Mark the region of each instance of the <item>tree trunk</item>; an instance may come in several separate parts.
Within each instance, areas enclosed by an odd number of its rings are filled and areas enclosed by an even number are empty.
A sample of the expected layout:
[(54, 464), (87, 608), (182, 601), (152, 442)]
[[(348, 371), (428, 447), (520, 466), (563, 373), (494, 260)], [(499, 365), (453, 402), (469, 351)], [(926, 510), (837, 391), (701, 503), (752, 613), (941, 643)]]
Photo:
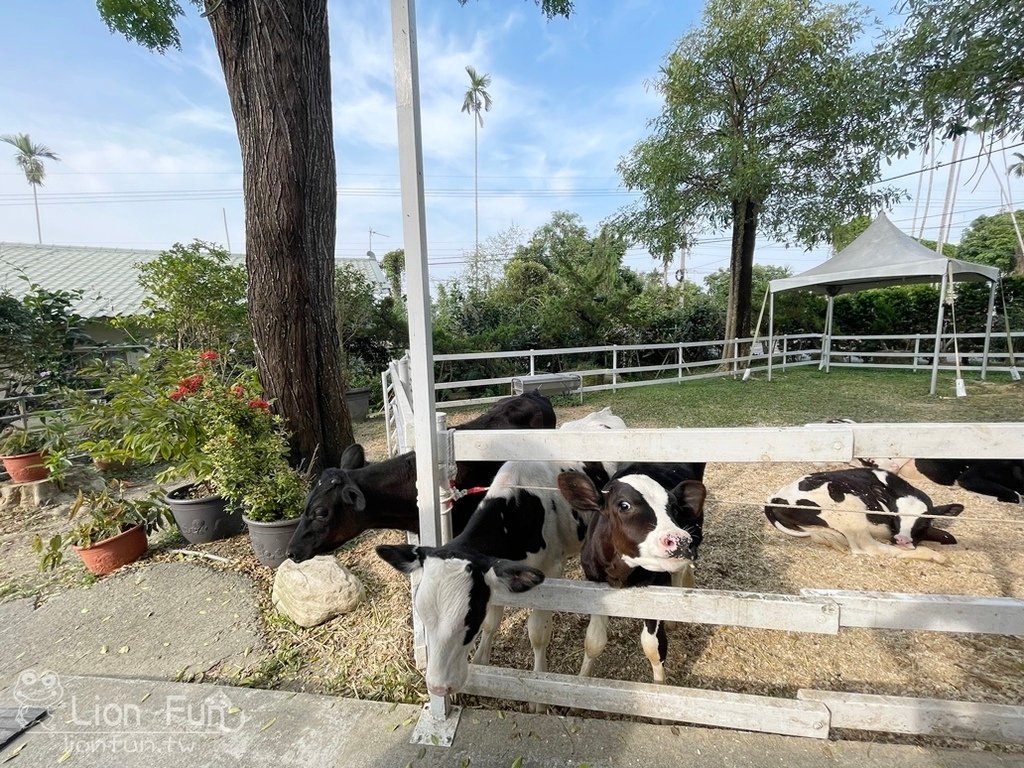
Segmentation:
[(270, 4), (254, 0), (225, 2), (209, 17), (240, 139), (245, 203), (249, 317), (256, 349), (257, 366), (265, 390), (293, 434), (293, 458), (310, 462), (315, 472), (326, 466), (336, 466), (345, 447), (353, 442), (351, 422), (343, 394), (343, 373), (334, 307), (336, 182), (333, 142), (329, 44), (326, 0), (283, 0)]
[(747, 200), (733, 200), (733, 227), (730, 260), (730, 282), (725, 333), (726, 344), (724, 348), (723, 357), (728, 358), (745, 350), (746, 345), (742, 345), (740, 350), (734, 350), (733, 339), (747, 337), (751, 330), (751, 298), (754, 250), (759, 206), (757, 201)]

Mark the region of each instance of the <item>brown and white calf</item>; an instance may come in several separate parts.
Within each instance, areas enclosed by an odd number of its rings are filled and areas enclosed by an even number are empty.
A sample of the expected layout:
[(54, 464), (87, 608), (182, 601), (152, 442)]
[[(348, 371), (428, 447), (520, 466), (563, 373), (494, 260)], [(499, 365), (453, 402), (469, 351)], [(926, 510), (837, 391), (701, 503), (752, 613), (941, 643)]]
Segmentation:
[(947, 559), (940, 553), (917, 545), (924, 541), (955, 545), (956, 539), (946, 531), (933, 527), (931, 518), (924, 515), (957, 516), (964, 510), (961, 504), (934, 505), (925, 493), (893, 473), (879, 469), (859, 468), (808, 474), (783, 487), (771, 496), (765, 507), (766, 518), (780, 531), (791, 536), (806, 538), (833, 546), (847, 545), (853, 554), (883, 555), (943, 563)]
[[(587, 579), (617, 587), (655, 585), (694, 586), (693, 567), (703, 535), (703, 509), (706, 493), (703, 483), (704, 463), (633, 463), (621, 468), (603, 487), (585, 475), (570, 472), (559, 475), (558, 484), (562, 494), (574, 509), (591, 517), (581, 554), (581, 562)], [(654, 681), (660, 683), (665, 681), (664, 661), (667, 653), (667, 638), (663, 620), (644, 620), (640, 644), (651, 664)], [(594, 615), (588, 626), (585, 643), (585, 655), (580, 674), (588, 677), (607, 643), (608, 617)]]
[[(287, 550), (288, 557), (298, 563), (333, 550), (369, 529), (396, 529), (419, 533), (419, 513), (417, 502), (415, 453), (409, 452), (378, 463), (367, 464), (362, 446), (354, 443), (343, 452), (339, 467), (324, 470), (307, 496), (304, 510)], [(482, 415), (454, 428), (461, 430), (555, 428), (555, 413), (548, 399), (535, 390), (498, 402)], [(457, 462), (455, 488), (466, 489), (488, 485), (503, 462)], [(467, 494), (456, 499), (451, 510), (453, 533), (461, 531), (482, 497), (478, 494)]]
[[(438, 696), (460, 691), (468, 676), (468, 653), (479, 634), (481, 641), (473, 658), (474, 663), (488, 663), (492, 641), (504, 610), (491, 601), (494, 591), (524, 592), (542, 583), (545, 577), (561, 577), (566, 559), (579, 554), (590, 517), (573, 509), (558, 491), (556, 483), (559, 473), (570, 470), (604, 484), (609, 472), (601, 463), (512, 461), (504, 463), (461, 533), (443, 546), (383, 545), (376, 547), (377, 554), (400, 572), (421, 574), (412, 599), (425, 631), (427, 651), (426, 683), (429, 692)], [(546, 650), (551, 638), (551, 611), (533, 610), (526, 624), (534, 655), (534, 671), (547, 671)], [(600, 417), (588, 417), (585, 427), (566, 423), (561, 429), (622, 428), (622, 420), (605, 410)]]

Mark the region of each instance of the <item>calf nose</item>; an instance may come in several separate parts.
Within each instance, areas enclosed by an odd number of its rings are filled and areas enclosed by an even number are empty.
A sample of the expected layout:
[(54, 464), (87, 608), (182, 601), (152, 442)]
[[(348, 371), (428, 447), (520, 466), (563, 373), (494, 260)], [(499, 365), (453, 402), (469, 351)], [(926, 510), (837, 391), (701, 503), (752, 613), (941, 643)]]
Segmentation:
[(691, 538), (684, 532), (664, 533), (659, 539), (659, 545), (668, 557), (682, 557), (688, 555)]
[(911, 537), (905, 534), (898, 534), (893, 537), (893, 542), (897, 547), (911, 549), (915, 548), (915, 545)]

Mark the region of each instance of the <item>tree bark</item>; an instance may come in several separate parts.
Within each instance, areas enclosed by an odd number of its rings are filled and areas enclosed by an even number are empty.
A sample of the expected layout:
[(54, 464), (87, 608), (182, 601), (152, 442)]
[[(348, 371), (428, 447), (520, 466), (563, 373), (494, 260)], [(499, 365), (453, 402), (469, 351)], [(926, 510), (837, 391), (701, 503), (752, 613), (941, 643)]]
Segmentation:
[(257, 366), (265, 392), (292, 432), (293, 459), (309, 462), (314, 471), (337, 464), (345, 447), (353, 442), (351, 422), (344, 398), (340, 343), (334, 309), (336, 203), (327, 0), (228, 0), (209, 17), (240, 139), (246, 212), (246, 261), (248, 276), (248, 310), (256, 351)]
[(733, 224), (730, 260), (730, 281), (725, 332), (726, 343), (724, 347), (723, 357), (728, 358), (745, 349), (746, 345), (741, 345), (741, 351), (734, 350), (733, 339), (746, 337), (750, 334), (751, 316), (751, 299), (754, 251), (759, 208), (759, 204), (755, 200), (745, 199), (732, 202)]

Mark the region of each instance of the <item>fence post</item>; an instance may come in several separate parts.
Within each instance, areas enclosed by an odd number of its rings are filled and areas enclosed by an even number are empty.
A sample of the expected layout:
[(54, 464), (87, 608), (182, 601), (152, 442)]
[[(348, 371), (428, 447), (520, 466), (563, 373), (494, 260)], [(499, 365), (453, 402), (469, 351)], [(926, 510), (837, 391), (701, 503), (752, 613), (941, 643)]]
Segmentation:
[(613, 389), (617, 388), (617, 352), (618, 354), (617, 344), (613, 345), (612, 378), (612, 385)]
[(534, 349), (529, 349), (529, 375), (531, 376), (535, 375), (535, 360)]
[(680, 383), (682, 381), (683, 373), (683, 350), (682, 343), (680, 343), (677, 348), (678, 356), (678, 369), (677, 378)]
[(782, 356), (781, 367), (784, 371), (786, 368), (788, 353), (788, 335), (784, 335), (782, 338)]
[(452, 531), (451, 510), (453, 501), (452, 490), (449, 480), (449, 469), (454, 467), (455, 459), (451, 451), (451, 445), (448, 439), (446, 412), (435, 412), (436, 427), (438, 435), (439, 459), (443, 470), (440, 474), (439, 492), (440, 508), (440, 542), (442, 546), (450, 541), (452, 537)]
[(913, 372), (917, 372), (918, 368), (919, 357), (920, 351), (920, 335), (915, 336), (914, 355), (912, 370)]

